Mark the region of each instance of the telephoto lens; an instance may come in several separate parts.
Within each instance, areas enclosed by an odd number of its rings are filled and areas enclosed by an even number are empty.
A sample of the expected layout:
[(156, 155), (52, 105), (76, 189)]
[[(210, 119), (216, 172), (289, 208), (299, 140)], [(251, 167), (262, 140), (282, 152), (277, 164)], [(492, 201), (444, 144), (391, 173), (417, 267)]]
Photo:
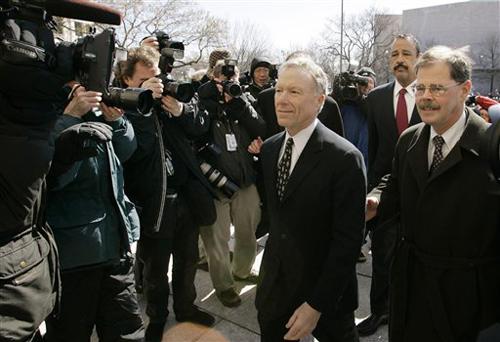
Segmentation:
[(223, 194), (229, 198), (232, 198), (235, 193), (239, 190), (239, 187), (225, 176), (218, 170), (206, 162), (201, 162), (200, 167), (202, 172), (211, 184), (220, 190)]
[(161, 79), (164, 86), (163, 95), (164, 96), (168, 95), (173, 97), (179, 101), (186, 103), (189, 103), (193, 97), (195, 93), (192, 83), (181, 83), (174, 80), (165, 74), (162, 74), (157, 77)]
[(111, 87), (108, 89), (108, 93), (103, 93), (103, 101), (106, 105), (120, 108), (126, 110), (136, 111), (143, 115), (150, 113), (153, 106), (154, 102), (152, 95), (152, 91), (140, 88), (124, 88), (126, 89)]

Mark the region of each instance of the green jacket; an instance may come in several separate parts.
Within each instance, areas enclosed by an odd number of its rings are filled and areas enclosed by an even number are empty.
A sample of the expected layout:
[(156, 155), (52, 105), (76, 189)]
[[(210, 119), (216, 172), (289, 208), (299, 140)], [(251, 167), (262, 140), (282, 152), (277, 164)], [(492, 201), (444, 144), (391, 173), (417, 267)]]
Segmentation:
[[(108, 123), (113, 129), (113, 136), (112, 143), (97, 144), (97, 156), (76, 162), (67, 172), (54, 179), (50, 187), (47, 211), (47, 220), (54, 231), (55, 239), (59, 249), (61, 268), (65, 270), (80, 267), (116, 262), (130, 251), (130, 245), (139, 239), (139, 220), (134, 206), (128, 199), (124, 193), (122, 163), (130, 157), (136, 148), (135, 136), (132, 126), (124, 117), (114, 122)], [(81, 119), (65, 115), (60, 116), (55, 124), (54, 137), (58, 136), (63, 130), (73, 125), (86, 121), (102, 121), (101, 117), (96, 117), (94, 113), (89, 113)]]

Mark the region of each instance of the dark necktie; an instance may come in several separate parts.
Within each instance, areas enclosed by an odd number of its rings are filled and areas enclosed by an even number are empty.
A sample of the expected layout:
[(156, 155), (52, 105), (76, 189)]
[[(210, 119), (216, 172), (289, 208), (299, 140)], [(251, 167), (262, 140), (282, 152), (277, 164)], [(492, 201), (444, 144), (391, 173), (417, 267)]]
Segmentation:
[(435, 147), (432, 163), (429, 171), (431, 175), (433, 172), (443, 160), (442, 148), (445, 142), (441, 135), (436, 135), (433, 139), (433, 143)]
[(290, 171), (292, 151), (292, 147), (294, 143), (293, 139), (290, 137), (287, 141), (283, 155), (279, 163), (278, 168), (277, 187), (277, 191), (278, 197), (280, 201), (283, 199), (285, 188), (288, 181)]
[(398, 132), (398, 136), (399, 135), (408, 127), (408, 115), (406, 102), (405, 97), (405, 95), (407, 91), (404, 87), (399, 91), (399, 95), (397, 103), (396, 116), (396, 120)]

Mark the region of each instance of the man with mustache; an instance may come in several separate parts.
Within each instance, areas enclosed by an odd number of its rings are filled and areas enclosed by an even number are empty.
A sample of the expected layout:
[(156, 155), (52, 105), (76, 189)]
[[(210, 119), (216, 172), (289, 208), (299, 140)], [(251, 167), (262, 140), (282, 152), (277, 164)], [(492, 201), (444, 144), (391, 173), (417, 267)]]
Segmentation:
[[(368, 191), (376, 187), (382, 177), (390, 172), (394, 149), (399, 136), (408, 127), (421, 121), (415, 106), (415, 96), (411, 87), (415, 80), (414, 66), (420, 53), (419, 43), (414, 36), (406, 34), (398, 34), (394, 40), (391, 49), (389, 66), (395, 80), (377, 87), (367, 95), (367, 108), (369, 139), (368, 146)], [(375, 219), (367, 223), (368, 229), (372, 231), (372, 280), (370, 292), (370, 300), (371, 314), (358, 325), (359, 335), (364, 336), (373, 334), (381, 324), (386, 324), (388, 319), (388, 275), (390, 260), (390, 254), (395, 238), (395, 226), (390, 224), (379, 226)]]
[(471, 88), (471, 60), (461, 51), (438, 45), (425, 52), (416, 65), (416, 103), (423, 122), (405, 131), (397, 143), (392, 171), (382, 195), (379, 210), (379, 222), (395, 219), (399, 222), (398, 240), (390, 278), (391, 285), (390, 302), (391, 309), (389, 339), (397, 342), (443, 341), (461, 342), (476, 341), (479, 332), (500, 321), (500, 252), (498, 248), (500, 241), (500, 185), (495, 180), (487, 163), (479, 154), (481, 137), (490, 126), (464, 104)]

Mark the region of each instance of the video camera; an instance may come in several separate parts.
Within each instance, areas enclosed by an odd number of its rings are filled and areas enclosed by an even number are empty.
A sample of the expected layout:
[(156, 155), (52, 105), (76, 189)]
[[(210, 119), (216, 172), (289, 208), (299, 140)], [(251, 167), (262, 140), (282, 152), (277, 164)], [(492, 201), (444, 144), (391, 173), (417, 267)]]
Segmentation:
[(159, 44), (160, 55), (159, 68), (162, 73), (158, 76), (162, 81), (164, 85), (164, 89), (163, 96), (169, 95), (175, 98), (179, 101), (187, 103), (191, 101), (195, 93), (194, 89), (191, 83), (182, 83), (175, 80), (170, 76), (175, 60), (179, 60), (184, 58), (184, 45), (182, 42), (171, 40), (169, 35), (162, 31), (157, 31), (152, 34), (156, 37)]
[(334, 97), (337, 102), (342, 103), (347, 101), (351, 101), (353, 102), (358, 100), (360, 96), (358, 85), (363, 86), (367, 86), (369, 81), (369, 77), (357, 75), (354, 71), (346, 71), (336, 76), (333, 83), (333, 93)]
[[(0, 35), (0, 59), (8, 65), (13, 65), (23, 67), (35, 67), (46, 70), (54, 74), (48, 82), (58, 79), (61, 85), (72, 80), (76, 80), (89, 90), (103, 93), (103, 102), (110, 106), (147, 112), (151, 109), (153, 103), (151, 92), (141, 89), (134, 89), (108, 88), (115, 56), (115, 34), (113, 29), (108, 29), (96, 35), (88, 35), (80, 39), (75, 43), (62, 42), (57, 47), (50, 31), (57, 26), (47, 11), (50, 7), (51, 12), (64, 16), (80, 18), (88, 21), (93, 14), (102, 22), (108, 22), (119, 23), (114, 16), (109, 17), (99, 12), (94, 12), (95, 8), (69, 2), (49, 0), (28, 1), (14, 0), (0, 0), (0, 20), (4, 22)], [(81, 8), (86, 10), (77, 15), (73, 12)], [(37, 98), (32, 95), (27, 98)]]
[(102, 100), (106, 105), (121, 108), (125, 110), (135, 110), (142, 114), (149, 113), (153, 105), (152, 91), (139, 88), (128, 88), (108, 87), (110, 80), (113, 63), (115, 56), (115, 33), (113, 29), (107, 29), (96, 35), (88, 35), (80, 39), (73, 46), (73, 51), (75, 78), (88, 90), (97, 91), (103, 93)]

